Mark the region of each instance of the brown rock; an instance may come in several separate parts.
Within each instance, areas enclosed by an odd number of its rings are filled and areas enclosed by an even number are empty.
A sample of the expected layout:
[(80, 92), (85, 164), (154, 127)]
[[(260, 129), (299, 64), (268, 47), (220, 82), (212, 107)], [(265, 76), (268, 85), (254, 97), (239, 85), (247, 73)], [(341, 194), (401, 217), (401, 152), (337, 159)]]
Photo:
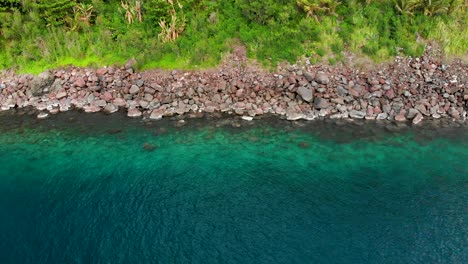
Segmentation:
[(130, 117), (138, 117), (142, 116), (142, 112), (136, 108), (132, 108), (128, 109), (128, 111), (127, 116)]
[(419, 113), (413, 118), (412, 122), (415, 126), (416, 125), (420, 123), (421, 123), (424, 118), (422, 114), (420, 113)]
[(77, 87), (84, 88), (86, 85), (86, 83), (82, 77), (78, 77), (75, 81), (73, 85)]
[(329, 79), (328, 75), (324, 72), (322, 71), (320, 71), (316, 73), (315, 79), (316, 81), (321, 84), (327, 84), (329, 83)]
[(57, 93), (56, 98), (56, 99), (60, 99), (66, 97), (67, 95), (68, 94), (64, 91), (61, 91)]
[(405, 116), (406, 112), (403, 108), (402, 110), (400, 110), (399, 114), (395, 116), (395, 121), (399, 122), (403, 122), (406, 121), (406, 117)]
[(317, 97), (314, 100), (314, 107), (317, 109), (321, 109), (328, 108), (330, 105), (329, 101), (326, 99), (321, 98)]
[(127, 104), (125, 100), (121, 98), (116, 98), (113, 100), (113, 104), (115, 104), (117, 106), (126, 106)]
[(147, 151), (151, 151), (150, 152), (155, 150), (156, 148), (156, 146), (147, 142), (146, 141), (143, 145), (143, 149)]

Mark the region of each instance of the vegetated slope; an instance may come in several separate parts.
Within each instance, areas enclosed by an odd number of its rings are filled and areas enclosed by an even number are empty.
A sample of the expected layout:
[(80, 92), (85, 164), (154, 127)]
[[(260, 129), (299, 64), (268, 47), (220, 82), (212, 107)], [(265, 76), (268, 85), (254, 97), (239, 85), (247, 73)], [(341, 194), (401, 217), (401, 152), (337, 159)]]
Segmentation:
[(437, 41), (446, 55), (462, 56), (468, 52), (468, 29), (467, 0), (442, 0), (436, 1), (414, 0), (388, 0), (372, 1), (344, 0), (340, 1), (320, 0), (124, 0), (0, 0), (0, 69), (10, 68), (25, 72), (39, 72), (45, 69), (71, 64), (78, 66), (93, 66), (122, 63), (133, 56), (137, 59), (140, 68), (193, 68), (215, 66), (230, 48), (233, 41), (239, 40), (248, 47), (249, 56), (269, 66), (285, 60), (291, 62), (302, 56), (310, 57), (313, 62), (326, 61), (333, 64), (344, 59), (344, 50), (381, 62), (396, 55), (418, 56), (423, 52), (425, 43), (432, 40)]

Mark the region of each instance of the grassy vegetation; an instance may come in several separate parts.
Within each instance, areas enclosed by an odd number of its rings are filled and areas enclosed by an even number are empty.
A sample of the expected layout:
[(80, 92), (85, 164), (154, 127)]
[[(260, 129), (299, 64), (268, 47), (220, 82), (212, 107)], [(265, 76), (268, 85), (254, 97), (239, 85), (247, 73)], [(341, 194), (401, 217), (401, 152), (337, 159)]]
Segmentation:
[(299, 56), (309, 56), (315, 61), (327, 61), (334, 63), (343, 59), (343, 51), (348, 51), (380, 61), (399, 55), (419, 56), (423, 51), (425, 41), (432, 40), (438, 41), (447, 55), (466, 55), (468, 48), (468, 0), (344, 0), (340, 1), (322, 0), (0, 0), (0, 69), (12, 68), (22, 72), (37, 73), (45, 69), (73, 64), (79, 66), (96, 66), (122, 63), (135, 56), (141, 68), (194, 68), (215, 66), (230, 48), (233, 39), (240, 40), (248, 49), (249, 56), (258, 60), (267, 66), (273, 66), (282, 61), (294, 62)]

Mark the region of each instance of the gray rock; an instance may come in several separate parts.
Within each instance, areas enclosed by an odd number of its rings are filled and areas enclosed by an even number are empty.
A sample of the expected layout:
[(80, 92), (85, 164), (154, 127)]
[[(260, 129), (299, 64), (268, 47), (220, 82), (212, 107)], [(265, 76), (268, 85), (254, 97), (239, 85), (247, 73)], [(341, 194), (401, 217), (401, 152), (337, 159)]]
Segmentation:
[(119, 108), (115, 105), (111, 103), (110, 103), (106, 105), (103, 110), (106, 113), (111, 114), (117, 112)]
[(329, 101), (327, 99), (321, 98), (315, 98), (314, 101), (314, 107), (317, 109), (321, 109), (328, 108), (330, 105)]
[(129, 91), (131, 95), (132, 94), (135, 94), (139, 92), (140, 88), (138, 86), (134, 85), (132, 85)]
[(306, 117), (306, 115), (302, 113), (292, 112), (294, 111), (288, 111), (286, 114), (286, 119), (290, 121), (300, 120), (301, 119), (305, 119)]
[(366, 113), (364, 111), (352, 110), (349, 112), (349, 116), (352, 118), (357, 119), (363, 119), (366, 115)]
[(407, 119), (413, 119), (419, 112), (418, 110), (414, 108), (410, 108), (407, 113), (406, 116)]
[(379, 120), (386, 120), (388, 118), (388, 114), (386, 113), (382, 113), (378, 114), (376, 119)]
[(304, 101), (311, 102), (313, 99), (313, 94), (312, 90), (302, 86), (297, 89), (297, 92), (301, 97)]
[(144, 81), (142, 80), (138, 80), (136, 83), (136, 84), (138, 87), (142, 87), (144, 85)]
[(46, 71), (42, 73), (41, 73), (37, 76), (33, 77), (33, 78), (30, 83), (29, 89), (33, 95), (34, 96), (39, 96), (43, 94), (43, 89), (50, 85), (54, 82), (55, 78), (52, 72), (50, 71)]
[(346, 96), (348, 94), (348, 90), (346, 89), (342, 86), (337, 86), (336, 89), (339, 95), (342, 96)]
[(328, 84), (329, 83), (329, 79), (328, 75), (324, 72), (322, 71), (318, 71), (320, 72), (317, 72), (315, 79), (318, 83), (324, 84)]
[(128, 60), (125, 64), (124, 66), (126, 70), (133, 69), (133, 68), (137, 62), (135, 59), (136, 58), (131, 58), (133, 59)]
[(105, 100), (98, 100), (94, 102), (95, 105), (101, 107), (105, 107), (107, 104)]
[(307, 72), (303, 72), (305, 73), (303, 74), (306, 79), (308, 82), (312, 82), (314, 78), (314, 77), (311, 73)]

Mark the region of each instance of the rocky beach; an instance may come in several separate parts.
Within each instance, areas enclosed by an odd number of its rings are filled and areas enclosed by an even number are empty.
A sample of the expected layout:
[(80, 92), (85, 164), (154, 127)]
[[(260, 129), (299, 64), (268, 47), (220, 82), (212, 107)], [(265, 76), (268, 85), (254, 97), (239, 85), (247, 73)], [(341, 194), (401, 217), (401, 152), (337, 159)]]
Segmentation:
[(313, 65), (306, 59), (300, 63), (280, 67), (274, 72), (269, 72), (248, 61), (244, 50), (240, 48), (227, 57), (217, 69), (184, 71), (150, 70), (139, 72), (134, 71), (135, 60), (129, 60), (123, 67), (81, 68), (73, 67), (46, 71), (38, 75), (21, 74), (5, 71), (0, 75), (0, 104), (3, 111), (15, 108), (33, 107), (38, 118), (46, 118), (50, 115), (78, 108), (87, 113), (103, 111), (110, 114), (123, 109), (129, 117), (139, 117), (157, 120), (166, 116), (220, 112), (230, 113), (241, 116), (246, 121), (265, 114), (274, 114), (290, 120), (312, 120), (317, 118), (383, 120), (419, 124), (425, 119), (448, 119), (465, 123), (468, 106), (468, 68), (465, 62), (455, 60), (447, 64), (430, 52), (419, 58), (397, 57), (393, 62), (366, 68), (345, 66)]

